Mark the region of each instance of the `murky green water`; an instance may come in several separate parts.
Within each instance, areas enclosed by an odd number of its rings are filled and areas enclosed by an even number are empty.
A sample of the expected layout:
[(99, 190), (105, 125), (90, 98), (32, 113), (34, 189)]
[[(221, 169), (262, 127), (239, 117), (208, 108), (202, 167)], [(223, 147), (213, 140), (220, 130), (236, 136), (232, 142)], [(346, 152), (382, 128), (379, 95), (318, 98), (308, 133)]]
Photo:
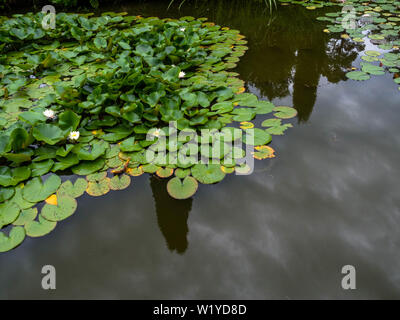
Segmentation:
[[(292, 128), (282, 137), (274, 138), (272, 146), (278, 155), (275, 159), (257, 162), (255, 173), (249, 176), (230, 176), (217, 185), (202, 186), (193, 199), (182, 201), (172, 200), (165, 191), (165, 181), (144, 176), (134, 179), (130, 188), (98, 198), (86, 196), (80, 198), (77, 212), (69, 219), (59, 224), (54, 232), (42, 238), (25, 240), (19, 248), (0, 256), (0, 298), (135, 298), (140, 299), (199, 298), (243, 298), (247, 299), (284, 298), (400, 298), (400, 292), (400, 164), (400, 139), (397, 133), (400, 121), (399, 94), (397, 87), (388, 76), (375, 77), (365, 82), (349, 81), (344, 75), (363, 49), (363, 44), (356, 47), (346, 39), (334, 40), (322, 32), (323, 25), (313, 19), (322, 12), (312, 12), (296, 7), (282, 7), (271, 16), (260, 6), (252, 6), (243, 1), (221, 1), (216, 4), (184, 5), (180, 12), (174, 8), (167, 12), (165, 1), (109, 8), (145, 16), (176, 17), (186, 15), (206, 17), (219, 24), (238, 29), (249, 39), (249, 50), (239, 64), (238, 70), (249, 91), (278, 105), (294, 105), (300, 113)], [(57, 290), (49, 292), (41, 289), (41, 267), (47, 264), (55, 265), (57, 272)], [(344, 291), (341, 286), (341, 267), (350, 264), (357, 270), (357, 290)]]

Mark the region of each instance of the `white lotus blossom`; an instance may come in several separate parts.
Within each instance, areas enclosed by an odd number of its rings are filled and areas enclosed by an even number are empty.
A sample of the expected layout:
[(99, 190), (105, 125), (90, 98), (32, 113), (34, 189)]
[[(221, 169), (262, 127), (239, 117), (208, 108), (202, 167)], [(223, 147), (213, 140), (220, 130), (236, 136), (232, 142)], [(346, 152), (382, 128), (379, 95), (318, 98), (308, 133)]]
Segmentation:
[(78, 140), (80, 136), (80, 135), (79, 131), (71, 131), (69, 135), (69, 139), (72, 140)]
[(50, 109), (46, 109), (43, 113), (43, 115), (47, 117), (49, 119), (54, 119), (55, 117), (55, 113), (54, 111)]
[(185, 72), (181, 71), (179, 74), (179, 78), (184, 78), (186, 74)]

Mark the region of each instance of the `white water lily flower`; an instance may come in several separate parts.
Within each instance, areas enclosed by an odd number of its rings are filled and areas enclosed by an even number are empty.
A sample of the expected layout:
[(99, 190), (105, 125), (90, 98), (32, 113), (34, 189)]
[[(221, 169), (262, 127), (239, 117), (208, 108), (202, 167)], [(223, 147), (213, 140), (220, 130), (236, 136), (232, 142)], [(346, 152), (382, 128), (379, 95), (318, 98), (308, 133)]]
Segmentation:
[(47, 117), (49, 119), (54, 119), (55, 117), (55, 113), (54, 111), (50, 109), (46, 109), (43, 113), (43, 115)]
[(160, 135), (161, 130), (160, 129), (156, 129), (153, 133), (154, 136), (159, 137)]
[(69, 135), (69, 139), (72, 140), (78, 140), (80, 135), (79, 131), (71, 131)]
[(184, 78), (186, 74), (185, 72), (181, 71), (179, 74), (179, 78)]

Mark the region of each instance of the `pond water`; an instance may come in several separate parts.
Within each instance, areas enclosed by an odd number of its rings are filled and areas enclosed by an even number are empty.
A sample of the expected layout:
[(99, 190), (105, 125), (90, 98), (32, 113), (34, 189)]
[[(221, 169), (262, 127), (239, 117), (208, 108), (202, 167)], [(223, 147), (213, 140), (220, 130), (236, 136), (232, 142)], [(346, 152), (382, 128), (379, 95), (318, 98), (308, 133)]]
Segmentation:
[[(297, 7), (280, 7), (270, 15), (262, 6), (251, 5), (244, 1), (223, 1), (183, 5), (180, 11), (174, 7), (167, 11), (165, 1), (106, 8), (116, 11), (126, 11), (134, 15), (169, 17), (185, 16), (208, 17), (210, 21), (239, 30), (249, 41), (249, 50), (236, 68), (249, 91), (278, 105), (294, 106), (300, 114), (284, 136), (275, 137), (271, 146), (276, 150), (277, 158), (256, 162), (255, 172), (248, 176), (231, 175), (216, 185), (203, 185), (192, 199), (180, 201), (170, 198), (166, 192), (165, 181), (146, 175), (135, 178), (128, 189), (97, 198), (86, 196), (80, 198), (77, 212), (45, 237), (25, 240), (20, 247), (0, 256), (0, 298), (60, 298), (187, 299), (346, 298), (400, 298), (400, 194), (400, 139), (397, 133), (400, 121), (398, 86), (387, 76), (379, 76), (363, 82), (347, 80), (345, 74), (366, 47), (362, 44), (356, 46), (346, 39), (333, 39), (322, 32), (323, 26), (314, 19), (322, 12), (310, 11)], [(41, 267), (48, 264), (54, 265), (57, 271), (57, 289), (49, 292), (41, 289)], [(343, 290), (341, 269), (344, 265), (353, 265), (357, 272), (357, 290)]]

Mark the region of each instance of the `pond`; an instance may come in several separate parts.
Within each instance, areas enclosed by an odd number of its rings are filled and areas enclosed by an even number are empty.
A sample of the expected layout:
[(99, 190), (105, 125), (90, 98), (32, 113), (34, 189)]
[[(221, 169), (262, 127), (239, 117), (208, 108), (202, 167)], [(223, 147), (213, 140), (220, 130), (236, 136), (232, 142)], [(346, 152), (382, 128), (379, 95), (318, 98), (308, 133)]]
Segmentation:
[[(346, 38), (321, 32), (325, 26), (315, 19), (333, 8), (310, 10), (297, 6), (280, 6), (271, 13), (262, 6), (245, 1), (220, 1), (173, 6), (167, 12), (165, 0), (136, 4), (123, 4), (117, 8), (103, 8), (104, 11), (125, 11), (132, 15), (178, 18), (182, 16), (205, 17), (217, 24), (239, 30), (247, 39), (249, 48), (234, 70), (245, 83), (246, 90), (279, 106), (293, 106), (298, 112), (297, 118), (290, 121), (294, 126), (281, 135), (275, 136), (271, 144), (276, 154), (276, 158), (256, 161), (253, 175), (230, 175), (218, 184), (202, 185), (192, 199), (174, 200), (166, 191), (167, 180), (145, 174), (135, 178), (126, 190), (112, 191), (101, 197), (82, 196), (75, 214), (59, 224), (53, 232), (41, 238), (27, 238), (18, 248), (0, 255), (0, 298), (43, 298), (198, 299), (209, 299), (400, 298), (400, 236), (397, 232), (400, 225), (400, 139), (396, 132), (400, 122), (398, 86), (391, 75), (373, 76), (367, 81), (352, 81), (345, 75), (359, 64), (364, 51), (377, 49), (370, 41), (358, 43)], [(41, 270), (44, 265), (53, 265), (57, 271), (57, 290), (44, 291), (41, 287)], [(341, 269), (344, 265), (353, 265), (357, 272), (357, 290), (343, 290)], [(262, 117), (257, 116), (255, 123), (261, 123)]]

